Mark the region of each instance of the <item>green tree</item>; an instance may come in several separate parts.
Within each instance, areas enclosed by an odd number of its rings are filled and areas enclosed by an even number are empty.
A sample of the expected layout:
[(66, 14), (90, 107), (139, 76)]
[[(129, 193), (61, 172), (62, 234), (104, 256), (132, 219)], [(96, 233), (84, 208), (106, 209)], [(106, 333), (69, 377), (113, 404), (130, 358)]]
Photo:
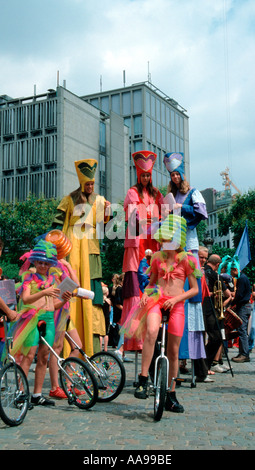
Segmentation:
[(237, 248), (245, 227), (246, 219), (248, 226), (249, 239), (251, 254), (251, 260), (244, 271), (253, 283), (255, 280), (255, 215), (254, 211), (255, 203), (255, 190), (250, 190), (242, 195), (237, 195), (235, 199), (227, 213), (220, 213), (218, 218), (219, 222), (219, 235), (226, 235), (230, 229), (233, 235), (233, 238), (235, 249)]
[(11, 264), (17, 264), (20, 256), (26, 251), (30, 249), (34, 246), (34, 239), (38, 236), (43, 234), (50, 230), (53, 219), (56, 212), (58, 201), (54, 199), (47, 200), (42, 197), (37, 199), (34, 195), (30, 195), (24, 202), (7, 203), (3, 202), (0, 203), (0, 231), (4, 244), (3, 262)]

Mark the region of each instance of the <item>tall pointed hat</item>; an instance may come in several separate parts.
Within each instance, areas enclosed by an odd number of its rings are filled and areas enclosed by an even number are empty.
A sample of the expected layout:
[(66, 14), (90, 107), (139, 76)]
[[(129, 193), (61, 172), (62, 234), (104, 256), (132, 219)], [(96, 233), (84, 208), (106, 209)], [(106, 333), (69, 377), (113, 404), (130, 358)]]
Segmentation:
[(179, 172), (183, 181), (184, 177), (184, 155), (185, 154), (181, 153), (172, 152), (170, 153), (165, 154), (164, 159), (164, 163), (167, 169), (170, 174), (174, 171)]
[(97, 160), (93, 159), (85, 159), (83, 160), (75, 161), (75, 166), (78, 177), (82, 190), (83, 192), (84, 190), (84, 186), (86, 182), (91, 181), (95, 182), (95, 175), (98, 163)]
[(156, 154), (150, 151), (141, 150), (132, 154), (132, 155), (136, 169), (138, 183), (142, 182), (141, 181), (141, 174), (146, 173), (150, 173), (151, 177), (149, 182), (152, 182), (152, 170), (156, 160), (157, 156)]

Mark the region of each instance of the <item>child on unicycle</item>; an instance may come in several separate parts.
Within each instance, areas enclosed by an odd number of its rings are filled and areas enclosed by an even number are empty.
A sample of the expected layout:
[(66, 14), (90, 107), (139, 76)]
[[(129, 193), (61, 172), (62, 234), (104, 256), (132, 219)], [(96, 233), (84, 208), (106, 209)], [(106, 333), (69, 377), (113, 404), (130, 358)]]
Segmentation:
[[(143, 294), (139, 305), (132, 309), (122, 329), (127, 336), (135, 336), (143, 339), (142, 362), (138, 385), (135, 391), (135, 397), (141, 399), (147, 398), (148, 378), (148, 372), (152, 360), (154, 349), (162, 318), (161, 309), (170, 311), (168, 326), (167, 355), (169, 362), (169, 388), (172, 378), (178, 375), (179, 348), (184, 329), (185, 318), (184, 311), (184, 302), (198, 293), (197, 277), (201, 277), (202, 273), (197, 268), (196, 260), (192, 254), (184, 251), (186, 243), (186, 222), (184, 218), (171, 213), (165, 220), (153, 237), (161, 244), (161, 250), (153, 255), (150, 268), (150, 281)], [(174, 412), (183, 412), (184, 408), (177, 400), (175, 392), (175, 382), (173, 380), (171, 390), (167, 391), (165, 409)], [(187, 277), (189, 282), (189, 288), (185, 293), (184, 284)]]

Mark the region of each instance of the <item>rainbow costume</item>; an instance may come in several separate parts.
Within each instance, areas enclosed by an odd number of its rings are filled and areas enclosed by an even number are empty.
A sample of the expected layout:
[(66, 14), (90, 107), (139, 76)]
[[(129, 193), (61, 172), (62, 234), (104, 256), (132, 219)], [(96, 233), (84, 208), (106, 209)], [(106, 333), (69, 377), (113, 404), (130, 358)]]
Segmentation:
[[(30, 289), (31, 295), (48, 288), (53, 285), (56, 285), (56, 281), (55, 276), (51, 274), (46, 277), (35, 272), (27, 271), (22, 274), (22, 281), (17, 289), (17, 294), (20, 298), (18, 305), (19, 314), (19, 318), (14, 325), (14, 339), (12, 351), (13, 356), (18, 354), (27, 355), (31, 347), (39, 344), (39, 335), (37, 325), (40, 320), (44, 320), (47, 324), (46, 333), (46, 340), (53, 345), (55, 335), (54, 318), (54, 307), (53, 298), (49, 296), (43, 296), (32, 304), (24, 304), (22, 300), (22, 294), (25, 289)], [(33, 261), (46, 261), (52, 266), (57, 265), (56, 248), (52, 243), (40, 240), (33, 250), (23, 256), (22, 259), (26, 258), (28, 262), (33, 264)]]
[[(149, 286), (144, 289), (148, 296), (147, 304), (141, 307), (139, 302), (133, 307), (122, 326), (121, 331), (129, 338), (135, 337), (139, 340), (144, 340), (146, 332), (146, 323), (147, 317), (151, 312), (161, 314), (161, 309), (165, 301), (170, 297), (166, 295), (164, 287), (171, 284), (175, 279), (179, 279), (184, 283), (187, 277), (192, 274), (197, 278), (202, 277), (202, 272), (198, 269), (196, 260), (192, 254), (185, 252), (182, 248), (186, 241), (186, 221), (181, 217), (174, 215), (169, 215), (155, 235), (154, 238), (160, 242), (164, 240), (170, 240), (178, 244), (181, 251), (177, 252), (174, 259), (174, 263), (169, 266), (166, 264), (167, 256), (164, 251), (156, 252), (152, 258), (151, 264), (147, 271), (148, 274), (153, 273), (156, 275), (156, 282), (153, 287)], [(168, 324), (168, 329), (169, 333), (182, 337), (184, 326), (184, 302), (178, 302), (171, 311)]]

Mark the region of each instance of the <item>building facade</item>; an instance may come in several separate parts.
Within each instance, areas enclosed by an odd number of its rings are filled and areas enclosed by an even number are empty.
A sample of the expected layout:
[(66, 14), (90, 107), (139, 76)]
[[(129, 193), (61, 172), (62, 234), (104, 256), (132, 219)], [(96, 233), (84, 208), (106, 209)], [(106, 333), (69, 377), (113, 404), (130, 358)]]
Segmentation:
[(136, 174), (134, 165), (131, 156), (132, 153), (140, 150), (150, 150), (157, 154), (158, 157), (154, 166), (153, 173), (153, 184), (159, 188), (167, 185), (169, 181), (169, 175), (163, 163), (164, 154), (170, 152), (183, 152), (185, 160), (185, 173), (189, 181), (190, 173), (189, 148), (189, 119), (184, 108), (149, 82), (143, 82), (128, 87), (82, 96), (82, 99), (107, 113), (112, 111), (118, 115), (123, 117), (124, 123), (129, 128), (129, 156), (130, 186), (136, 183)]
[(169, 175), (163, 163), (164, 154), (171, 151), (183, 152), (185, 159), (185, 170), (188, 180), (190, 171), (189, 162), (189, 119), (184, 109), (175, 101), (148, 82), (115, 90), (79, 97), (63, 87), (57, 85), (56, 90), (49, 90), (44, 94), (14, 99), (5, 95), (0, 96), (0, 198), (7, 202), (25, 200), (30, 193), (47, 198), (61, 198), (78, 187), (78, 180), (73, 161), (92, 157), (98, 161), (98, 168), (96, 174), (95, 191), (103, 195), (111, 202), (117, 203), (123, 201), (128, 188), (136, 182), (136, 173), (131, 154), (142, 149), (154, 151), (158, 156), (153, 171), (153, 184), (159, 188), (168, 185)]
[(0, 198), (7, 202), (25, 200), (29, 193), (47, 198), (60, 198), (77, 188), (79, 184), (73, 161), (91, 157), (98, 161), (98, 169), (96, 174), (95, 191), (107, 197), (110, 201), (117, 202), (123, 198), (123, 193), (127, 190), (129, 182), (128, 164), (129, 156), (128, 130), (123, 124), (123, 119), (114, 113), (107, 114), (90, 105), (63, 87), (57, 87), (56, 90), (49, 90), (48, 93), (14, 100), (7, 96), (0, 97)]

